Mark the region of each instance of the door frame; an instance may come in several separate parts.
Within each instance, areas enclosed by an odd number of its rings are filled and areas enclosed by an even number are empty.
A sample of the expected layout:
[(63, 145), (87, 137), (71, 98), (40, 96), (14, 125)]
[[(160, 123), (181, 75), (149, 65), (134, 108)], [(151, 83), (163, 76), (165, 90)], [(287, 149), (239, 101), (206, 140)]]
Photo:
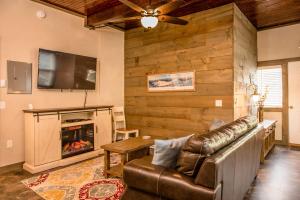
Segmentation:
[(295, 58), (280, 59), (276, 60), (258, 61), (257, 64), (258, 68), (261, 67), (280, 65), (282, 66), (282, 74), (283, 104), (282, 108), (264, 108), (264, 112), (282, 112), (282, 140), (276, 140), (276, 144), (289, 146), (293, 146), (289, 142), (289, 102), (288, 95), (289, 97), (288, 90), (288, 64), (289, 62), (293, 62), (300, 61), (300, 57), (293, 57)]

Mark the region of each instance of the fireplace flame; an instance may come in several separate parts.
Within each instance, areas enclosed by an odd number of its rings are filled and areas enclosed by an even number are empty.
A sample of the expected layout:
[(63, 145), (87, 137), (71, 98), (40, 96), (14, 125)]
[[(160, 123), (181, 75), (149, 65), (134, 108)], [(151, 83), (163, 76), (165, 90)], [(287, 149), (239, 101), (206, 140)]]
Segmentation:
[(90, 141), (86, 141), (81, 140), (77, 141), (76, 141), (65, 144), (63, 148), (63, 152), (73, 152), (82, 150), (92, 148), (93, 146), (91, 142)]

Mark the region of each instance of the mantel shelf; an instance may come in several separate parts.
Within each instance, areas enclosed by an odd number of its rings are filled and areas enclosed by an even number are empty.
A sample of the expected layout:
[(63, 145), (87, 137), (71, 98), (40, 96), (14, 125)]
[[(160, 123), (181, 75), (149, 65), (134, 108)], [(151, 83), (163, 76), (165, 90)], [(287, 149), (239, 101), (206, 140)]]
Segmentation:
[(89, 110), (93, 110), (91, 109), (97, 110), (106, 109), (110, 109), (114, 106), (110, 105), (97, 105), (95, 106), (77, 107), (72, 107), (58, 108), (54, 108), (36, 109), (26, 109), (22, 111), (25, 113), (35, 113), (35, 114), (39, 113), (43, 113), (60, 112), (72, 111)]

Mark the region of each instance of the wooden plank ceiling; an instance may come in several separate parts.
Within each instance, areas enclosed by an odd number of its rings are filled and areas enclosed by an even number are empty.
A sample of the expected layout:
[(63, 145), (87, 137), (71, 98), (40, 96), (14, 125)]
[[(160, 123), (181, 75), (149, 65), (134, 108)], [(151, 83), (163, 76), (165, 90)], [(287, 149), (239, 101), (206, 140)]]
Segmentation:
[[(235, 2), (241, 10), (248, 18), (258, 30), (300, 22), (300, 0), (185, 0), (187, 4), (171, 12), (169, 15), (178, 17), (220, 6), (230, 3)], [(121, 3), (117, 0), (34, 0), (32, 1), (43, 3), (72, 13), (78, 15), (87, 17), (88, 25), (102, 24), (107, 23), (109, 19), (127, 16), (132, 16), (138, 14)], [(139, 22), (128, 22), (125, 24), (115, 24), (118, 26), (125, 29), (129, 29), (134, 28), (140, 25)], [(149, 0), (130, 0), (133, 2), (143, 7), (148, 5)], [(152, 0), (152, 5), (158, 6), (171, 1), (169, 0)]]

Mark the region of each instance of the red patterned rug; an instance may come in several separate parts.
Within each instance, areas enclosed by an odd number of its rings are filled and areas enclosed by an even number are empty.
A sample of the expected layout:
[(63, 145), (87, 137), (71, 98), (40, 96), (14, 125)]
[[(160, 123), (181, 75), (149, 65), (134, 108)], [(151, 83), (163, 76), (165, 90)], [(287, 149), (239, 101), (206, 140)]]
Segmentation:
[[(90, 160), (64, 168), (55, 171), (42, 173), (41, 175), (30, 178), (22, 181), (27, 187), (31, 189), (43, 198), (47, 200), (118, 200), (121, 196), (124, 191), (125, 187), (120, 179), (114, 178), (105, 179), (103, 172), (103, 158), (95, 158), (97, 159)], [(117, 164), (119, 162), (117, 158), (112, 158), (113, 162)]]

